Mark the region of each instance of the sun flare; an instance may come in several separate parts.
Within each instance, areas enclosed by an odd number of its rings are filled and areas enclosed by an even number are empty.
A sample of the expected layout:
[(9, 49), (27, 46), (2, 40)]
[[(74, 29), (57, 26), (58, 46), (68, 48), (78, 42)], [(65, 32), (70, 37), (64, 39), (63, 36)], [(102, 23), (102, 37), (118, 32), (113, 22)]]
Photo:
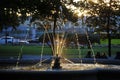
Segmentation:
[[(75, 12), (73, 13), (79, 17), (83, 16), (90, 16), (90, 13), (89, 15), (87, 14), (91, 11), (89, 10), (83, 10), (79, 7), (77, 7), (72, 4), (68, 5), (69, 4), (64, 5), (73, 12)], [(91, 2), (95, 3), (99, 5), (100, 4), (100, 0), (73, 0), (73, 2), (77, 2), (76, 3), (80, 1), (84, 1), (83, 2), (85, 1), (89, 3), (90, 2)], [(110, 6), (110, 0), (103, 0), (106, 5), (106, 6)], [(117, 3), (120, 4), (120, 2)], [(118, 1), (120, 0), (115, 0)], [(95, 15), (96, 15), (96, 14), (95, 13)]]
[(80, 0), (72, 0), (75, 2), (82, 1)]
[[(85, 0), (87, 1), (91, 1), (95, 3), (99, 3), (99, 0)], [(73, 2), (86, 1), (84, 0), (73, 0)], [(106, 3), (109, 3), (111, 1), (109, 0), (102, 0)], [(120, 0), (118, 0), (118, 1), (119, 1)]]
[[(99, 3), (99, 0), (89, 0), (87, 1), (91, 1), (95, 3)], [(106, 3), (109, 3), (111, 1), (109, 0), (102, 0)]]

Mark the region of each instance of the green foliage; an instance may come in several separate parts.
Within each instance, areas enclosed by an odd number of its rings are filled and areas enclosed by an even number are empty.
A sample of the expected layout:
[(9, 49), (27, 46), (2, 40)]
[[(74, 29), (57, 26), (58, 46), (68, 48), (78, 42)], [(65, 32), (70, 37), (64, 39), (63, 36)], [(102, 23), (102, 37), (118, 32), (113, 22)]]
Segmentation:
[(73, 4), (77, 7), (83, 8), (82, 9), (87, 11), (87, 14), (89, 14), (89, 16), (87, 16), (86, 23), (86, 25), (87, 23), (89, 27), (90, 26), (94, 27), (99, 26), (100, 29), (98, 30), (103, 31), (108, 30), (108, 27), (111, 31), (112, 30), (114, 29), (114, 31), (116, 26), (116, 31), (120, 26), (118, 26), (118, 23), (120, 23), (120, 21), (118, 17), (120, 16), (120, 3), (119, 5), (120, 1), (118, 0), (110, 0), (110, 2), (103, 2), (106, 0), (97, 0), (98, 2), (96, 3), (95, 1), (91, 0), (90, 1), (84, 0), (85, 1), (81, 1), (78, 3)]
[[(4, 28), (6, 26), (10, 26), (14, 27), (17, 26), (21, 23), (23, 23), (28, 17), (28, 13), (31, 17), (32, 15), (32, 17), (31, 21), (35, 21), (34, 20), (42, 18), (43, 19), (47, 19), (45, 18), (49, 19), (47, 18), (52, 17), (52, 19), (57, 18), (59, 18), (60, 14), (60, 6), (64, 7), (63, 8), (63, 12), (62, 14), (64, 15), (63, 19), (67, 19), (73, 21), (73, 22), (77, 21), (77, 17), (64, 6), (66, 4), (64, 4), (59, 0), (11, 0), (13, 1), (9, 0), (1, 0), (0, 5), (1, 5), (0, 8), (0, 27), (1, 31), (3, 27)], [(17, 15), (19, 14), (20, 16)]]
[(69, 21), (76, 22), (78, 20), (78, 16), (76, 15), (72, 12), (71, 11), (70, 9), (67, 9), (64, 5), (63, 8), (64, 19), (68, 19)]
[(19, 20), (17, 15), (15, 11), (14, 13), (14, 9), (12, 12), (11, 8), (1, 8), (0, 11), (0, 24), (1, 30), (3, 28), (7, 29), (5, 28), (12, 26), (15, 30), (16, 28), (14, 27), (19, 25)]

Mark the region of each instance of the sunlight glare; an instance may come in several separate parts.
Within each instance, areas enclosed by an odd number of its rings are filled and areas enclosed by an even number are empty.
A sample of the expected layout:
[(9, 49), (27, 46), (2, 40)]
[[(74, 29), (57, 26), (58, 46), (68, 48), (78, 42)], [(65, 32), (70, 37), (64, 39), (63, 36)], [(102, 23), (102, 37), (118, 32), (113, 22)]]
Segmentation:
[(79, 16), (77, 17), (85, 16), (89, 16), (87, 13), (89, 12), (86, 10), (82, 11), (78, 10), (75, 10), (75, 13)]
[(98, 3), (98, 0), (87, 0), (95, 3)]
[(111, 1), (109, 0), (104, 0), (105, 3), (109, 3)]
[(73, 2), (85, 1), (86, 0), (73, 0)]
[[(99, 0), (89, 0), (87, 1), (91, 1), (95, 3), (99, 3)], [(106, 3), (109, 3), (111, 1), (109, 0), (102, 0)]]
[(77, 2), (82, 0), (73, 0), (73, 2)]
[(30, 13), (26, 13), (27, 16), (30, 16)]
[(21, 14), (17, 12), (16, 14), (19, 16), (21, 16)]

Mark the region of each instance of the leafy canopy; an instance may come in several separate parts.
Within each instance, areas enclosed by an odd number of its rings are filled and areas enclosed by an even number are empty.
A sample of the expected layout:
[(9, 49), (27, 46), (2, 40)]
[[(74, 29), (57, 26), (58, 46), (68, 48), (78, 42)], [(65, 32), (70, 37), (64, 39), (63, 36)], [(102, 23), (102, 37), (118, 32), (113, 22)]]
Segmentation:
[(73, 21), (73, 22), (77, 21), (77, 17), (73, 15), (73, 13), (68, 10), (64, 4), (65, 3), (59, 0), (1, 0), (0, 3), (1, 7), (0, 5), (0, 27), (1, 29), (6, 26), (14, 26), (14, 27), (19, 25), (19, 24), (24, 22), (28, 17), (28, 16), (32, 16), (32, 21), (35, 21), (33, 20), (42, 18), (44, 19), (47, 18), (52, 17), (52, 19), (56, 16), (58, 19), (61, 11), (60, 9), (60, 5), (62, 7), (62, 11), (63, 19), (67, 19)]

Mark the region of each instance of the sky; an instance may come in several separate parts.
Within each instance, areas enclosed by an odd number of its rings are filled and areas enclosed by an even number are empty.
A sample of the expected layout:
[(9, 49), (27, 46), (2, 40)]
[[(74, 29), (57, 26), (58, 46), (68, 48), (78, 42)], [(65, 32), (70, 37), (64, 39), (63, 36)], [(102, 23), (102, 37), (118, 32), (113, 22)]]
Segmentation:
[[(100, 0), (86, 0), (89, 1), (98, 2)], [(75, 2), (82, 1), (86, 1), (84, 0), (72, 0)], [(104, 0), (105, 2), (109, 2), (111, 0)], [(116, 0), (119, 1), (120, 1), (120, 0)]]
[[(86, 1), (84, 0), (72, 0), (75, 2), (82, 1)], [(92, 1), (97, 3), (98, 0), (86, 0), (88, 1)], [(105, 2), (109, 2), (111, 0), (104, 0)]]
[[(86, 13), (89, 11), (83, 10), (85, 11), (81, 10), (81, 8), (76, 7), (72, 5), (67, 5), (66, 7), (70, 8), (74, 13), (78, 15), (78, 17), (80, 17), (84, 15), (85, 16), (90, 16)], [(95, 3), (99, 3), (99, 0), (85, 0), (87, 1), (91, 1)], [(110, 0), (103, 0), (104, 2), (108, 4), (109, 7), (109, 4)], [(86, 1), (84, 0), (72, 0), (77, 3), (77, 2), (82, 1)], [(118, 0), (116, 1), (120, 1), (120, 0)]]

